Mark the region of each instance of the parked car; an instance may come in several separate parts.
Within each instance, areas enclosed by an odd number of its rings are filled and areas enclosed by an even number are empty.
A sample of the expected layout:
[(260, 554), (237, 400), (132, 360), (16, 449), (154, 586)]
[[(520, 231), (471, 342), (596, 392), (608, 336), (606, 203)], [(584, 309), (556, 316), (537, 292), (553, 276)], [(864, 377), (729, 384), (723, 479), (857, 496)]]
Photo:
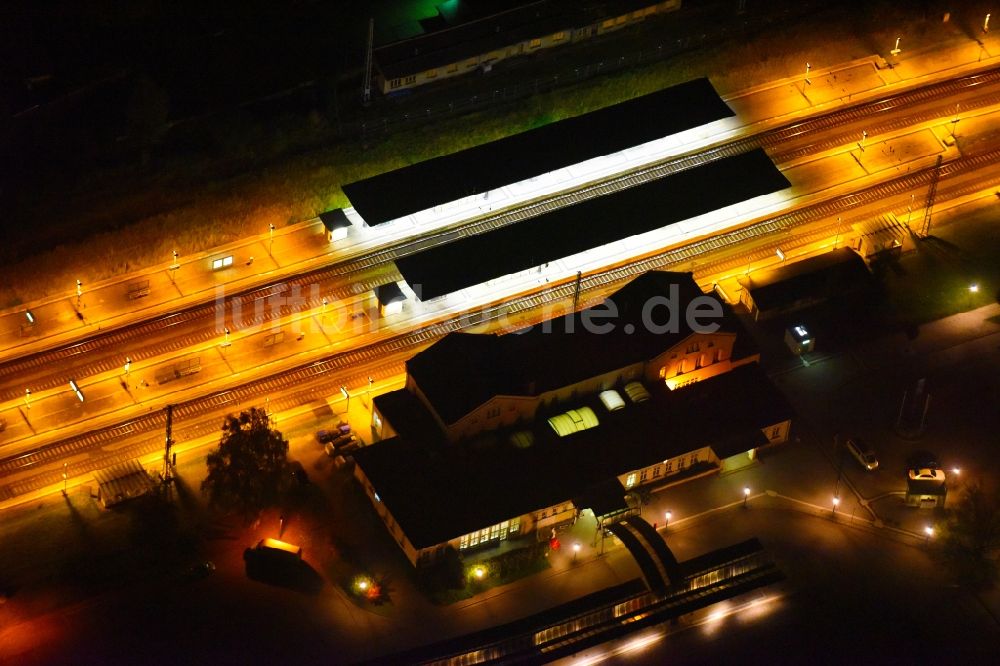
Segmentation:
[(907, 459), (907, 465), (909, 469), (921, 469), (925, 468), (932, 469), (938, 469), (940, 466), (937, 460), (937, 456), (932, 452), (925, 450), (918, 450), (911, 453)]
[(193, 565), (184, 571), (182, 576), (184, 580), (189, 581), (198, 580), (210, 576), (216, 569), (216, 565), (210, 561), (205, 561)]
[(329, 430), (323, 429), (316, 432), (315, 435), (317, 442), (321, 444), (325, 444), (334, 440), (342, 434), (337, 430)]
[(856, 460), (868, 471), (873, 471), (878, 468), (879, 463), (873, 450), (862, 442), (861, 438), (852, 437), (847, 439), (846, 445), (847, 449)]
[(945, 482), (945, 472), (939, 469), (925, 468), (916, 468), (914, 469), (910, 469), (908, 473), (910, 479), (915, 480), (927, 480), (941, 482)]

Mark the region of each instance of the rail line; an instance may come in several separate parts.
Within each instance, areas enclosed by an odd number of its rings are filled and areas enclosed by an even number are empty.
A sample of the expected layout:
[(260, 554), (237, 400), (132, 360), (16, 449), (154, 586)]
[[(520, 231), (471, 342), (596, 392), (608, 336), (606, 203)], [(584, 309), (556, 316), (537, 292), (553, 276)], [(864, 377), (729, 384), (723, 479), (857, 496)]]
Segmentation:
[[(906, 91), (877, 100), (841, 109), (742, 138), (696, 153), (684, 155), (624, 173), (604, 181), (469, 221), (458, 228), (446, 229), (418, 238), (406, 240), (277, 282), (239, 292), (226, 299), (227, 309), (240, 308), (239, 312), (256, 312), (255, 303), (284, 295), (288, 290), (338, 280), (384, 266), (398, 258), (460, 238), (485, 233), (570, 205), (757, 148), (773, 149), (790, 140), (861, 120), (871, 121), (875, 116), (934, 99), (943, 94), (951, 95), (1000, 81), (1000, 67)], [(129, 344), (129, 356), (136, 362), (162, 355), (164, 347), (150, 349), (137, 344), (139, 339), (191, 322), (216, 316), (218, 308), (215, 303), (205, 303), (177, 312), (114, 329), (76, 342), (0, 363), (0, 381), (42, 366), (50, 366), (94, 352), (119, 351)], [(379, 282), (373, 279), (362, 279), (321, 294), (303, 296), (300, 302), (303, 307), (318, 308), (323, 297), (337, 301), (373, 289)], [(909, 118), (867, 124), (873, 134), (889, 131), (913, 123), (940, 117), (941, 109), (926, 109)], [(121, 359), (104, 357), (74, 367), (72, 373), (77, 379), (116, 369)], [(777, 154), (778, 163), (844, 143), (848, 134)], [(245, 326), (286, 316), (293, 311), (289, 306), (263, 309), (263, 313), (239, 322)], [(219, 335), (218, 331), (204, 330), (168, 344), (167, 350), (187, 347)], [(68, 375), (51, 374), (31, 384), (36, 392), (60, 386), (68, 380)], [(965, 102), (966, 111), (1000, 102), (1000, 92)], [(21, 395), (22, 386), (0, 388), (0, 401), (14, 400)]]
[[(174, 406), (175, 423), (205, 415), (221, 407), (245, 404), (258, 404), (263, 395), (278, 395), (292, 387), (312, 386), (326, 379), (325, 386), (339, 386), (349, 375), (353, 385), (363, 385), (367, 372), (358, 369), (372, 367), (376, 360), (403, 354), (452, 332), (536, 308), (546, 303), (572, 298), (576, 288), (572, 281), (549, 286), (492, 306), (475, 315), (461, 313), (427, 326), (358, 348), (343, 352), (234, 387), (187, 400)], [(947, 180), (996, 163), (1000, 158), (999, 149), (925, 168), (863, 189), (768, 218), (748, 226), (660, 252), (629, 263), (585, 276), (581, 281), (581, 291), (604, 290), (651, 270), (660, 270), (684, 264), (699, 256), (734, 246), (749, 240), (787, 231), (929, 184), (936, 170), (943, 186)], [(165, 426), (165, 415), (160, 411), (48, 444), (18, 455), (0, 459), (0, 476), (5, 476), (115, 442), (124, 437), (146, 433), (161, 433)], [(77, 473), (100, 468), (125, 455), (136, 457), (154, 452), (162, 447), (162, 437), (156, 436), (137, 444), (90, 459)], [(49, 470), (0, 488), (0, 501), (17, 494), (20, 487), (40, 487), (59, 482), (61, 471)], [(975, 184), (964, 184), (961, 190), (976, 190)], [(994, 181), (989, 176), (982, 181)]]

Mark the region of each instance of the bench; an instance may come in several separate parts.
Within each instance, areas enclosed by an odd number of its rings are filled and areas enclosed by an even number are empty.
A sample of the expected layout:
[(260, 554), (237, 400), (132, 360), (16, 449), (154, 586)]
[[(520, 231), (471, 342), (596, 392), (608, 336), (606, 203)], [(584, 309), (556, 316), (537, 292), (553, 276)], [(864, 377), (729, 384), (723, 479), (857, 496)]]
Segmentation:
[(150, 280), (145, 280), (135, 281), (127, 284), (127, 298), (130, 300), (134, 300), (148, 296), (150, 292)]

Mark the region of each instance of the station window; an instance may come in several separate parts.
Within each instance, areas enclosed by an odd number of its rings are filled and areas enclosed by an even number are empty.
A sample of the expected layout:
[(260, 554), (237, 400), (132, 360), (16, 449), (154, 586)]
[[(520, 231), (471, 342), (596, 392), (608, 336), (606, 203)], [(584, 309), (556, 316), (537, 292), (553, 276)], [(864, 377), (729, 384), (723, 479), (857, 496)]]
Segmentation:
[(644, 483), (647, 479), (648, 475), (648, 471), (647, 469), (643, 469), (640, 473), (640, 480), (639, 478), (640, 483)]
[(396, 79), (392, 79), (390, 82), (390, 89), (394, 89), (398, 88), (400, 84), (400, 81), (397, 77)]
[(425, 72), (424, 76), (428, 79), (435, 78), (437, 75), (437, 69), (430, 69)]
[(636, 473), (630, 473), (627, 477), (625, 487), (629, 488), (633, 487), (636, 483)]
[(515, 534), (519, 532), (520, 526), (520, 519), (519, 517), (509, 521), (508, 534)]
[(448, 73), (452, 73), (457, 72), (458, 67), (458, 63), (453, 63), (449, 65), (447, 69)]
[(699, 343), (695, 342), (690, 344), (687, 348), (686, 353), (695, 353), (699, 351), (700, 349)]
[(413, 75), (406, 77), (404, 82), (407, 84), (411, 84), (415, 83), (416, 79), (416, 75)]
[(661, 474), (661, 467), (660, 465), (656, 465), (653, 469), (653, 477), (655, 478), (660, 476)]
[(602, 28), (609, 28), (613, 27), (614, 23), (614, 19), (608, 19), (602, 22)]
[(557, 42), (562, 40), (565, 39), (565, 34), (564, 30), (556, 33), (552, 36), (552, 40)]
[(535, 38), (530, 41), (529, 46), (531, 48), (536, 48), (540, 47), (541, 43), (541, 42), (540, 38)]

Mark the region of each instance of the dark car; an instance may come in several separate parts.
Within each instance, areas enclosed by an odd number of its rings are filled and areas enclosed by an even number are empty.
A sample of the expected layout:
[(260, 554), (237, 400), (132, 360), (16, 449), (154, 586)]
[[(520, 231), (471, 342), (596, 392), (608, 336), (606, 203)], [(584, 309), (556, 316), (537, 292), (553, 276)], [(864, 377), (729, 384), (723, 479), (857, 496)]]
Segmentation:
[(907, 469), (929, 469), (934, 470), (940, 467), (937, 460), (937, 456), (932, 452), (925, 450), (917, 450), (910, 454), (907, 459)]
[(184, 580), (191, 581), (197, 580), (208, 577), (210, 575), (216, 570), (216, 565), (210, 561), (205, 561), (193, 565), (184, 571), (182, 577)]
[(342, 434), (337, 430), (327, 430), (323, 429), (316, 432), (315, 435), (317, 441), (321, 444), (325, 444), (334, 440)]

